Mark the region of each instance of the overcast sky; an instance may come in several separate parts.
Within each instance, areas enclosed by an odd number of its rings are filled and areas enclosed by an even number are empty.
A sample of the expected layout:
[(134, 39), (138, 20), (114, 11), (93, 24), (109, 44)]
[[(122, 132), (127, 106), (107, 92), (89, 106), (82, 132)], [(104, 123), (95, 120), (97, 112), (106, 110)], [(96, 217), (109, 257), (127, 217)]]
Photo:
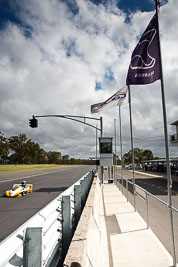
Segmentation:
[[(114, 136), (114, 119), (116, 119), (117, 133), (117, 154), (120, 155), (119, 142), (119, 132), (118, 107), (114, 107), (96, 114), (90, 114), (90, 105), (104, 101), (126, 84), (127, 73), (132, 53), (141, 35), (146, 28), (154, 13), (155, 5), (153, 0), (138, 1), (120, 0), (38, 0), (1, 0), (0, 5), (0, 120), (0, 130), (7, 137), (26, 133), (27, 137), (38, 143), (47, 151), (51, 150), (60, 151), (63, 155), (67, 154), (72, 157), (83, 158), (95, 156), (95, 139), (96, 133), (95, 129), (79, 123), (59, 118), (39, 118), (39, 128), (33, 129), (28, 126), (31, 115), (64, 114), (97, 117), (103, 116), (104, 136)], [(163, 123), (160, 80), (150, 85), (131, 86), (134, 147), (153, 150), (154, 156), (165, 157)], [(161, 0), (160, 17), (160, 32), (167, 112), (168, 128), (169, 134), (175, 134), (175, 126), (169, 125), (178, 119), (178, 0)], [(122, 120), (123, 153), (128, 152), (130, 148), (129, 105), (121, 106)], [(178, 148), (170, 147), (170, 156), (178, 156)], [(86, 121), (95, 125), (100, 123), (96, 121)]]

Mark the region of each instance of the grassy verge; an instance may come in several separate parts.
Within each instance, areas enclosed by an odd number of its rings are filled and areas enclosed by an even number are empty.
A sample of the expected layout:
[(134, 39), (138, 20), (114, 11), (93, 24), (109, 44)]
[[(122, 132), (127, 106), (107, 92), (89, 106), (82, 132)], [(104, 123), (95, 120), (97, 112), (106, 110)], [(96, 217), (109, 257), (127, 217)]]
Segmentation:
[(23, 165), (18, 164), (20, 165), (0, 165), (0, 174), (5, 174), (17, 172), (32, 171), (37, 170), (41, 170), (55, 168), (60, 168), (70, 166), (68, 165), (63, 165), (47, 164), (30, 165), (21, 164)]

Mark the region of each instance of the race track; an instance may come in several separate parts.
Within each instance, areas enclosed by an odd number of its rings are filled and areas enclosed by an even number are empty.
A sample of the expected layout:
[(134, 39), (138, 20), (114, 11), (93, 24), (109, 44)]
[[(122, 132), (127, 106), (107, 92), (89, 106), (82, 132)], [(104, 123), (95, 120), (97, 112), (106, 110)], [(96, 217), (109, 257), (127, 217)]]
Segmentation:
[[(73, 166), (75, 167), (58, 168), (38, 171), (18, 173), (8, 174), (1, 174), (0, 177), (0, 242), (5, 238), (45, 206), (62, 192), (78, 180), (85, 174), (96, 166)], [(34, 187), (32, 195), (28, 195), (23, 197), (11, 198), (5, 197), (5, 191), (12, 188), (13, 184), (17, 183), (21, 183), (22, 180), (26, 180), (27, 183), (32, 183)]]

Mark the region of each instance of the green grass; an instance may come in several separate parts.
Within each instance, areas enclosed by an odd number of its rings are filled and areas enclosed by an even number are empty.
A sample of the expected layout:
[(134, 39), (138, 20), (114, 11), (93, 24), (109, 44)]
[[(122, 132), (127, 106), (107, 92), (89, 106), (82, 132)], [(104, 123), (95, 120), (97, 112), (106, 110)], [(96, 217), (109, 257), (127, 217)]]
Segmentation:
[(55, 168), (60, 168), (70, 166), (68, 165), (63, 165), (47, 164), (37, 164), (31, 165), (19, 164), (17, 165), (0, 165), (0, 174), (5, 174), (19, 172), (29, 171), (40, 170)]

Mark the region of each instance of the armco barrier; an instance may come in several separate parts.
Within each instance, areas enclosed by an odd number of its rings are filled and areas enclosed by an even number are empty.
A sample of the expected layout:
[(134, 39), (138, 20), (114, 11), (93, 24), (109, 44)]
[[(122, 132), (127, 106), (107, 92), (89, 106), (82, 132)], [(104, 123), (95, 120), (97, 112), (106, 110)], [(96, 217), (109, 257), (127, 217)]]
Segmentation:
[(43, 266), (47, 267), (56, 266), (64, 259), (71, 241), (73, 233), (75, 229), (79, 219), (94, 177), (96, 170), (93, 170), (85, 175), (46, 206), (4, 240), (0, 244), (0, 267), (10, 267), (14, 266), (33, 267), (31, 266), (39, 267)]

